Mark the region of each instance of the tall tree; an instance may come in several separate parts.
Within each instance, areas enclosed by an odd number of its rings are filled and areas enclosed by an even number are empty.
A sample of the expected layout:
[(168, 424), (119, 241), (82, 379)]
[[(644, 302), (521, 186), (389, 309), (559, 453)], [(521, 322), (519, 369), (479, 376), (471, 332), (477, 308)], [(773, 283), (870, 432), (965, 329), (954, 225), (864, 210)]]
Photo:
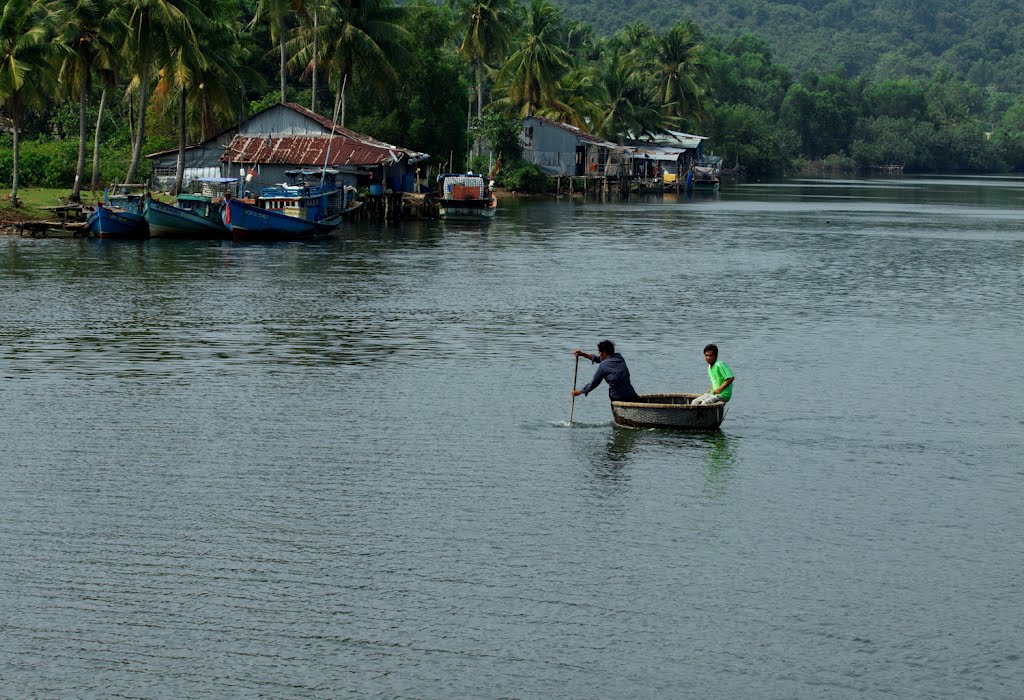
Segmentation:
[[(340, 124), (344, 126), (346, 115), (346, 97), (349, 87), (358, 79), (382, 91), (388, 87), (399, 84), (393, 62), (407, 59), (409, 53), (404, 45), (412, 39), (401, 23), (405, 10), (394, 5), (388, 0), (332, 0), (329, 8), (331, 16), (318, 27), (318, 46), (321, 51), (323, 65), (327, 66), (336, 84), (335, 113), (340, 112)], [(306, 47), (296, 59), (305, 63), (311, 58), (311, 47)]]
[(518, 44), (499, 72), (497, 82), (508, 90), (507, 104), (522, 116), (529, 116), (542, 109), (555, 107), (558, 102), (558, 91), (559, 81), (573, 66), (572, 56), (561, 46), (561, 16), (556, 7), (546, 0), (532, 0), (527, 10), (525, 27)]
[(702, 57), (704, 51), (700, 29), (691, 21), (676, 24), (664, 35), (659, 37), (655, 45), (655, 56), (659, 69), (659, 84), (658, 95), (666, 115), (680, 127), (685, 119), (692, 123), (698, 123), (704, 119), (703, 101), (708, 88), (708, 76)]
[(298, 15), (299, 0), (259, 0), (256, 5), (256, 10), (250, 26), (254, 26), (264, 21), (269, 23), (271, 37), (278, 45), (280, 67), (279, 71), (280, 89), (280, 102), (286, 102), (286, 85), (287, 55), (286, 48), (289, 20)]
[[(178, 154), (175, 179), (172, 194), (180, 193), (183, 179), (185, 150), (187, 145), (187, 94), (196, 82), (196, 76), (201, 72), (206, 61), (199, 39), (202, 34), (198, 31), (191, 37), (195, 41), (189, 41), (190, 36), (170, 36), (173, 40), (160, 46), (157, 60), (159, 69), (159, 73), (154, 95), (158, 102), (173, 103), (176, 108), (176, 119), (178, 127)], [(199, 28), (205, 26), (200, 17), (192, 17), (190, 23), (194, 21)]]
[(77, 99), (79, 104), (79, 146), (74, 185), (68, 200), (79, 203), (84, 177), (87, 137), (87, 111), (94, 75), (112, 71), (118, 62), (115, 38), (124, 36), (124, 25), (112, 4), (106, 0), (61, 0), (58, 6), (58, 30), (57, 41), (62, 56), (59, 71), (59, 83)]
[(206, 15), (193, 18), (195, 44), (188, 44), (183, 37), (163, 53), (161, 70), (156, 92), (167, 105), (174, 103), (178, 130), (178, 154), (174, 192), (179, 193), (183, 187), (185, 154), (190, 130), (204, 139), (213, 135), (218, 125), (231, 120), (239, 105), (240, 92), (235, 88), (244, 83), (258, 81), (244, 66), (246, 53), (241, 44), (239, 27), (232, 17), (224, 0), (209, 4)]
[(482, 115), (483, 107), (483, 74), (485, 67), (492, 65), (496, 61), (503, 59), (514, 34), (514, 21), (518, 7), (510, 0), (448, 0), (456, 15), (456, 20), (463, 38), (458, 51), (471, 65), (475, 81), (478, 120)]
[(627, 137), (640, 138), (644, 133), (659, 131), (664, 125), (664, 116), (657, 106), (655, 97), (651, 92), (650, 81), (645, 80), (632, 63), (629, 51), (620, 48), (609, 55), (603, 77), (607, 98), (599, 126), (596, 133), (611, 140), (616, 140)]
[(129, 4), (127, 24), (129, 31), (129, 37), (125, 47), (127, 57), (130, 61), (134, 85), (139, 95), (138, 125), (135, 131), (131, 160), (125, 182), (132, 182), (137, 175), (145, 134), (146, 112), (149, 99), (150, 82), (158, 47), (185, 40), (191, 44), (195, 43), (194, 31), (189, 16), (201, 15), (195, 0), (126, 0)]
[(13, 161), (11, 198), (14, 205), (18, 204), (20, 141), (21, 120), (25, 109), (30, 106), (43, 104), (46, 84), (52, 82), (52, 70), (50, 60), (53, 54), (49, 39), (51, 35), (52, 17), (43, 3), (32, 0), (7, 0), (0, 11), (0, 106), (6, 107), (13, 123)]

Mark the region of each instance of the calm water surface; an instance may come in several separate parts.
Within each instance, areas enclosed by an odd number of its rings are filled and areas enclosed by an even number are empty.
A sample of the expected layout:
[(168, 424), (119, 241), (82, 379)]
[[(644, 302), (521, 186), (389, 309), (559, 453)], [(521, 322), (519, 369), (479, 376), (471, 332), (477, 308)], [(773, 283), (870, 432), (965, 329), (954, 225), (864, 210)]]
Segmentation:
[[(1011, 698), (1023, 688), (1024, 448), (1024, 180), (903, 178), (889, 181), (796, 181), (728, 186), (718, 197), (623, 202), (506, 202), (491, 225), (430, 223), (349, 229), (322, 244), (291, 245), (0, 239), (0, 697), (782, 698)], [(575, 404), (575, 425), (568, 426), (574, 347), (592, 348), (605, 336), (616, 341), (641, 392), (706, 390), (702, 346), (715, 341), (738, 378), (721, 434), (691, 435), (614, 428), (603, 388)]]

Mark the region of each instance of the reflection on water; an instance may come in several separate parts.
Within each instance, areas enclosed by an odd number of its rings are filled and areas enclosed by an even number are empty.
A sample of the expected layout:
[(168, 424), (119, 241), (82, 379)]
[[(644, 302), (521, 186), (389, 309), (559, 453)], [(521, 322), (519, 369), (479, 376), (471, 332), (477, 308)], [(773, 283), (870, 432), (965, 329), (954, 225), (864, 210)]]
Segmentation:
[(638, 431), (613, 424), (608, 439), (606, 450), (607, 464), (612, 465), (622, 464), (628, 461), (630, 455), (636, 444), (638, 437)]
[(706, 483), (708, 488), (724, 484), (728, 481), (736, 460), (731, 439), (725, 432), (720, 430), (704, 434), (699, 438), (706, 453), (705, 460)]

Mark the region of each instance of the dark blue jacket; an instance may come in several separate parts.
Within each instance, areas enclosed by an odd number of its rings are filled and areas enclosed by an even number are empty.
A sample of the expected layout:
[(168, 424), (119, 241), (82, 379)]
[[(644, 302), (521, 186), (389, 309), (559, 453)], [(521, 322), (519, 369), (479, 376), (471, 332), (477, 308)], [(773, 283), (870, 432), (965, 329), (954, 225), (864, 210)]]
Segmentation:
[[(618, 353), (614, 353), (600, 363), (591, 381), (584, 386), (582, 390), (586, 396), (603, 381), (607, 382), (609, 389), (609, 396), (610, 400), (626, 401), (636, 398), (637, 395), (631, 384), (629, 371), (623, 357)], [(596, 356), (591, 356), (590, 360), (594, 363)]]

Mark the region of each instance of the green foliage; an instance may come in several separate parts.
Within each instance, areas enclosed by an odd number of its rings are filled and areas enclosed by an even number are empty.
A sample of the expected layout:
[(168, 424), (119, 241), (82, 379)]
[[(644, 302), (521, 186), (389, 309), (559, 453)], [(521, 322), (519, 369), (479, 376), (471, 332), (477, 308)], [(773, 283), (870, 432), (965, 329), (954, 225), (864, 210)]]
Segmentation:
[[(24, 186), (54, 187), (63, 186), (73, 182), (77, 157), (77, 142), (33, 140), (20, 142), (19, 181)], [(9, 176), (13, 166), (11, 151), (5, 148), (0, 153), (0, 172), (3, 176), (6, 184), (10, 184)]]
[(772, 52), (768, 44), (761, 39), (748, 34), (734, 39), (723, 46), (720, 40), (712, 40), (706, 61), (711, 75), (712, 96), (720, 103), (727, 104), (745, 103), (772, 113), (777, 112), (792, 81), (788, 69), (773, 62)]
[(910, 117), (896, 117), (884, 115), (862, 120), (857, 126), (857, 136), (850, 150), (856, 162), (862, 167), (868, 167), (893, 164), (899, 164), (912, 171), (928, 170), (937, 166), (937, 133), (933, 124)]
[[(20, 157), (19, 180), (22, 185), (36, 187), (71, 187), (74, 182), (78, 146), (77, 141), (67, 140), (57, 141), (41, 138), (20, 142)], [(104, 183), (123, 182), (131, 159), (131, 145), (100, 145), (100, 181)], [(7, 185), (11, 184), (12, 154), (9, 139), (5, 142), (0, 139), (0, 183)], [(173, 143), (165, 138), (154, 137), (146, 140), (144, 150), (149, 153), (173, 147)], [(151, 163), (144, 159), (140, 164), (137, 177), (142, 182), (151, 176)], [(91, 144), (86, 157), (92, 159)]]
[(351, 128), (391, 143), (433, 154), (436, 162), (447, 162), (450, 154), (459, 166), (465, 154), (466, 134), (466, 107), (470, 89), (464, 75), (465, 64), (448, 42), (452, 26), (448, 12), (445, 8), (418, 2), (409, 6), (405, 24), (413, 39), (409, 47), (413, 58), (395, 65), (400, 86), (392, 93), (382, 93), (367, 84), (356, 88), (348, 107), (353, 117), (350, 121)]
[(519, 160), (510, 164), (503, 164), (501, 168), (496, 175), (496, 183), (511, 191), (534, 193), (544, 193), (553, 191), (552, 179), (544, 173), (537, 165)]
[(520, 132), (520, 123), (518, 119), (510, 118), (495, 112), (485, 113), (483, 118), (477, 122), (474, 128), (485, 148), (493, 153), (498, 157), (509, 163), (522, 160), (522, 145), (519, 138)]
[(1005, 113), (1000, 123), (993, 134), (993, 141), (1000, 151), (1005, 161), (1013, 169), (1017, 171), (1024, 171), (1024, 100), (1021, 100), (1008, 109)]
[(711, 133), (711, 142), (716, 153), (724, 158), (726, 163), (738, 163), (749, 174), (757, 176), (781, 174), (799, 154), (800, 137), (795, 131), (778, 123), (771, 113), (758, 107), (742, 104), (729, 104), (718, 107), (713, 114), (714, 127)]

